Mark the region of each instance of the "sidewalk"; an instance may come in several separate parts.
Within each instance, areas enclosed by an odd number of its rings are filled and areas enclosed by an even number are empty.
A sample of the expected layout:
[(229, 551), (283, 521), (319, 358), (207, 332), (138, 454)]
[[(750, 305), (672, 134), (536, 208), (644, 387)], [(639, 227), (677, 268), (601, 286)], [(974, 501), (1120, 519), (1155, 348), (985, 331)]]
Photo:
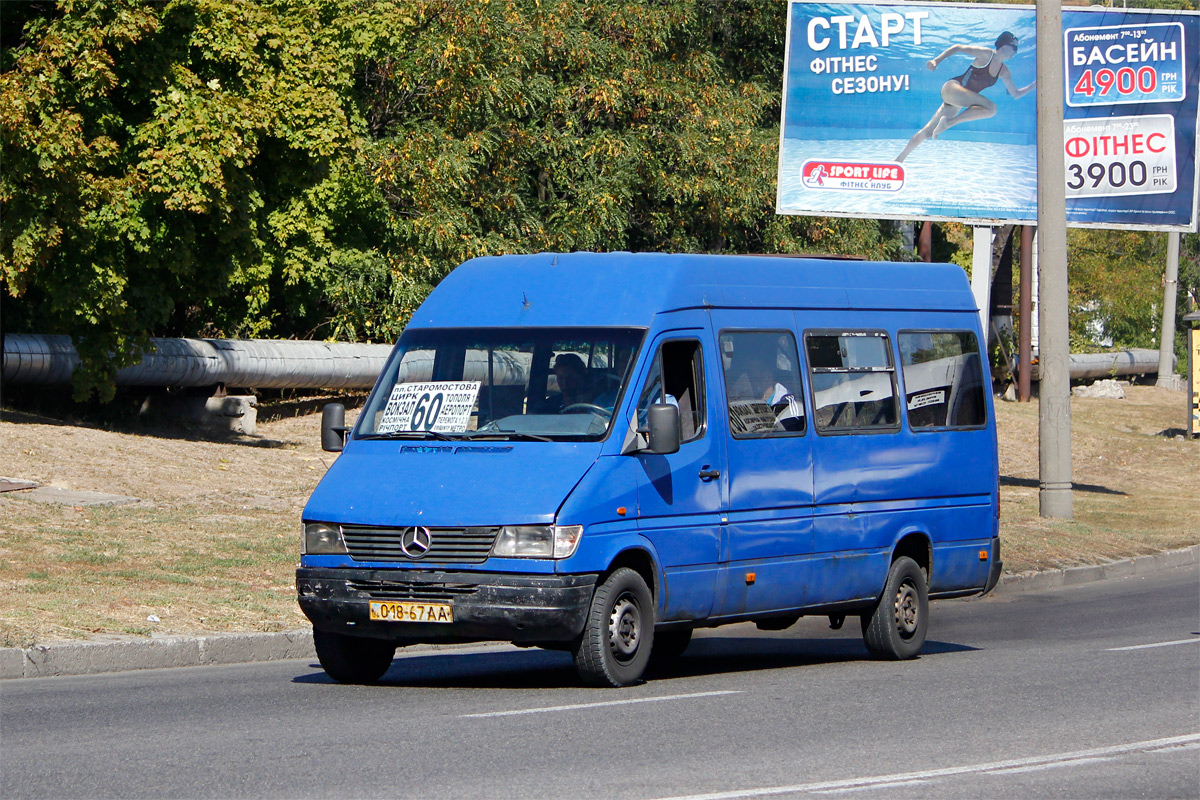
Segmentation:
[[(282, 633), (217, 634), (202, 636), (157, 636), (149, 638), (54, 642), (27, 648), (0, 648), (0, 679), (82, 675), (172, 667), (237, 664), (288, 659), (315, 658), (311, 630), (296, 630)], [(1146, 574), (1200, 563), (1200, 545), (1111, 562), (1104, 564), (1003, 576), (995, 592), (1036, 591)], [(414, 645), (405, 651), (451, 649), (476, 645)]]

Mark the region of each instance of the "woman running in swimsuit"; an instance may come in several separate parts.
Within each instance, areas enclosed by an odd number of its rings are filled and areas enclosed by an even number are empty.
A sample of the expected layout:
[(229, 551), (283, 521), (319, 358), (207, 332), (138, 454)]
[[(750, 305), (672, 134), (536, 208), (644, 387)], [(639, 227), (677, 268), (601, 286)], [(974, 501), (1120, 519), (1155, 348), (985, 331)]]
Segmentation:
[(895, 160), (902, 163), (910, 152), (927, 139), (936, 138), (947, 129), (962, 123), (994, 116), (997, 110), (995, 103), (981, 95), (981, 91), (1002, 80), (1012, 98), (1020, 98), (1033, 89), (1036, 81), (1022, 88), (1017, 88), (1005, 62), (1013, 57), (1018, 50), (1019, 40), (1013, 33), (1006, 31), (996, 39), (995, 49), (974, 45), (954, 45), (926, 64), (929, 70), (934, 71), (941, 62), (951, 56), (960, 54), (973, 56), (974, 60), (963, 74), (946, 82), (940, 91), (943, 103), (928, 123), (916, 133)]

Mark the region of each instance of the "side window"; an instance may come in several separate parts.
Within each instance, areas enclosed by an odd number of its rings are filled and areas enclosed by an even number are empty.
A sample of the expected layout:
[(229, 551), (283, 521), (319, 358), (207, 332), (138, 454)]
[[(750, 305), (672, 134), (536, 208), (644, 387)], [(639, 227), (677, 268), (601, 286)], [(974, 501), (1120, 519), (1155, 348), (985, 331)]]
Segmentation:
[(898, 333), (905, 391), (905, 402), (910, 426), (915, 429), (983, 426), (986, 421), (986, 404), (983, 369), (976, 337), (969, 331), (918, 331)]
[(790, 331), (764, 331), (760, 332), (725, 332), (720, 335), (720, 348), (727, 396), (730, 431), (735, 438), (774, 436), (803, 433), (806, 427), (806, 418), (802, 395), (795, 338)]
[(700, 438), (704, 432), (706, 416), (701, 346), (699, 341), (689, 339), (664, 342), (660, 347), (638, 403), (637, 410), (639, 427), (645, 427), (648, 407), (656, 403), (668, 403), (678, 406), (680, 413), (680, 441), (685, 442)]
[(846, 432), (897, 429), (900, 423), (889, 337), (885, 333), (874, 331), (836, 331), (832, 332), (807, 332), (805, 338), (814, 403), (814, 419), (817, 431)]

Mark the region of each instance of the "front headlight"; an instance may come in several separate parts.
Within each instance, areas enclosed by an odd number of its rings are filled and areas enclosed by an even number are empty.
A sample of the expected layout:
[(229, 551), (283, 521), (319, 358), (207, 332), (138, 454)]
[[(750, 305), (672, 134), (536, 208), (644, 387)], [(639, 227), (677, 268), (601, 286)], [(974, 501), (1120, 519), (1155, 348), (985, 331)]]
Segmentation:
[(302, 555), (344, 555), (348, 553), (339, 526), (322, 523), (304, 523), (302, 541)]
[(532, 526), (502, 526), (493, 548), (493, 555), (500, 557), (521, 557), (550, 559), (562, 559), (571, 556), (576, 550), (583, 530), (582, 526), (554, 526), (534, 525)]

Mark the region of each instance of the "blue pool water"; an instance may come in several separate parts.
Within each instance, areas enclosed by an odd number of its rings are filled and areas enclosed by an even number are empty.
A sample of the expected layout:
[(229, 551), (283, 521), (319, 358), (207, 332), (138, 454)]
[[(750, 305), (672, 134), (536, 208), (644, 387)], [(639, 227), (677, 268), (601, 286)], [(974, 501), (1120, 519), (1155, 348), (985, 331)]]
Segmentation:
[(801, 166), (810, 158), (891, 164), (909, 139), (812, 140), (784, 139), (781, 148), (777, 209), (782, 214), (825, 214), (893, 218), (928, 217), (1027, 220), (1036, 219), (1036, 146), (958, 140), (952, 130), (936, 140), (928, 140), (912, 151), (904, 163), (905, 183), (898, 192), (879, 192), (806, 188), (801, 181)]

